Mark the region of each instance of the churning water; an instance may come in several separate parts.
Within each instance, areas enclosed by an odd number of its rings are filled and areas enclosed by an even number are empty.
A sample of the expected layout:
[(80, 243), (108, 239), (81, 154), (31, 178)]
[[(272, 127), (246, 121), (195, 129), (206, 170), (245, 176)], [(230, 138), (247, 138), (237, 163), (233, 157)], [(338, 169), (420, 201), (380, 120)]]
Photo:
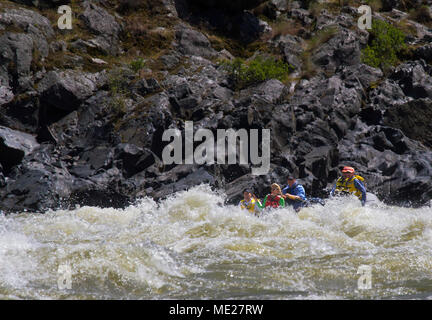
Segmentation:
[[(398, 298), (403, 299), (432, 299), (432, 211), (430, 207), (415, 209), (392, 207), (381, 204), (370, 207), (362, 207), (356, 198), (331, 199), (324, 208), (319, 205), (303, 209), (298, 215), (290, 208), (270, 212), (258, 218), (234, 206), (224, 204), (224, 195), (213, 192), (207, 185), (176, 194), (159, 204), (148, 198), (123, 210), (83, 207), (69, 211), (52, 211), (42, 215), (28, 213), (0, 216), (0, 299), (376, 299)], [(358, 270), (361, 265), (369, 265), (372, 271), (371, 289), (363, 290), (358, 288)], [(59, 269), (63, 264), (70, 267), (72, 289), (58, 287)]]

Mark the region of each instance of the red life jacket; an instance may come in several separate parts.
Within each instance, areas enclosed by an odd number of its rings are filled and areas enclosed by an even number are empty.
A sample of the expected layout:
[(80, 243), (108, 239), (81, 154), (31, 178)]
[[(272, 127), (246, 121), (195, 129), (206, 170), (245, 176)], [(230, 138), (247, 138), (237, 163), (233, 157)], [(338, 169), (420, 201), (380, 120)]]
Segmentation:
[(266, 209), (268, 207), (278, 208), (279, 206), (279, 202), (281, 198), (279, 195), (273, 198), (271, 195), (268, 195), (267, 198), (265, 205)]

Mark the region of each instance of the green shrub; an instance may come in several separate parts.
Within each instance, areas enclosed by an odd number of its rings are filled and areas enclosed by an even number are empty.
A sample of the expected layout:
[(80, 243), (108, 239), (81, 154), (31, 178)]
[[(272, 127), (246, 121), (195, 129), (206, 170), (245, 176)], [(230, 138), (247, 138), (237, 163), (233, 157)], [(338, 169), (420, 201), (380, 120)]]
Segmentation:
[(294, 68), (290, 65), (280, 60), (270, 57), (258, 56), (250, 61), (246, 61), (240, 58), (237, 58), (232, 61), (226, 61), (222, 62), (222, 67), (228, 71), (229, 75), (234, 82), (236, 89), (241, 89), (251, 85), (256, 84), (271, 79), (277, 79), (281, 81), (287, 80), (289, 74)]
[(404, 42), (405, 38), (405, 34), (400, 30), (389, 24), (383, 21), (375, 19), (372, 25), (372, 29), (370, 32), (370, 44), (362, 50), (362, 61), (367, 64), (373, 67), (379, 67), (383, 68), (394, 65), (398, 62), (398, 54), (407, 47)]
[(134, 72), (137, 72), (144, 68), (145, 67), (145, 63), (144, 59), (140, 58), (138, 58), (129, 63), (131, 68)]
[(110, 101), (110, 107), (118, 114), (124, 114), (125, 106), (125, 101), (130, 95), (130, 79), (132, 75), (130, 73), (131, 71), (126, 68), (115, 68), (109, 73), (108, 78), (108, 84), (111, 96)]

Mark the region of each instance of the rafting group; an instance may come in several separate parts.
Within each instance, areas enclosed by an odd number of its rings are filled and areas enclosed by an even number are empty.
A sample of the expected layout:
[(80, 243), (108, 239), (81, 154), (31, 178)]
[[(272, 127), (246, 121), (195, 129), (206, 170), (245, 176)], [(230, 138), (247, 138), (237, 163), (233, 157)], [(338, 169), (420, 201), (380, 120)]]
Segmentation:
[[(258, 215), (261, 210), (275, 208), (280, 208), (292, 206), (295, 211), (298, 212), (304, 207), (317, 203), (324, 205), (325, 203), (323, 199), (319, 198), (307, 198), (304, 187), (300, 184), (299, 184), (294, 176), (291, 175), (287, 177), (287, 186), (282, 189), (278, 184), (274, 183), (271, 186), (271, 193), (265, 196), (264, 200), (260, 201), (250, 190), (246, 189), (243, 193), (244, 199), (240, 201), (239, 205), (242, 209), (246, 209), (251, 213)], [(366, 202), (367, 194), (364, 184), (364, 178), (356, 174), (354, 168), (345, 166), (342, 170), (342, 175), (338, 179), (336, 183), (330, 193), (331, 198), (337, 194), (353, 194), (357, 196), (361, 202), (362, 206), (364, 206)]]

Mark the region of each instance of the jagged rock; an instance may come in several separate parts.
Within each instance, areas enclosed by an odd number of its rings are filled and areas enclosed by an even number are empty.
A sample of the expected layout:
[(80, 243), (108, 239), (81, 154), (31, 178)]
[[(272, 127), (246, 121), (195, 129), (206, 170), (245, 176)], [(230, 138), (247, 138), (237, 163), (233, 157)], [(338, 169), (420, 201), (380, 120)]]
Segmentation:
[(0, 85), (0, 106), (4, 105), (13, 100), (14, 96), (14, 95), (10, 87), (5, 85)]
[(89, 97), (90, 97), (97, 88), (100, 75), (98, 74), (89, 74), (72, 71), (49, 71), (38, 85), (38, 91), (41, 97), (41, 103), (51, 107), (67, 111), (71, 111), (75, 110)]
[(80, 51), (86, 53), (94, 49), (103, 48), (99, 46), (95, 42), (90, 40), (88, 41), (81, 39), (77, 39), (69, 44), (69, 49), (75, 52), (76, 51)]
[(178, 30), (176, 32), (177, 50), (181, 53), (185, 55), (195, 55), (204, 57), (209, 58), (216, 55), (216, 51), (212, 48), (210, 43), (206, 36), (199, 32), (192, 29), (187, 28), (183, 26), (179, 26)]
[(59, 41), (52, 41), (50, 44), (50, 48), (51, 52), (55, 53), (58, 52), (65, 52), (67, 49), (67, 43), (65, 41), (61, 40)]
[(5, 9), (4, 12), (0, 13), (0, 29), (5, 28), (7, 29), (11, 27), (21, 29), (26, 36), (30, 36), (34, 43), (33, 54), (35, 60), (42, 60), (48, 56), (49, 52), (49, 48), (48, 41), (52, 39), (55, 34), (50, 21), (45, 17), (31, 10), (20, 8), (16, 9)]
[(363, 64), (359, 64), (357, 65), (347, 66), (343, 66), (340, 71), (341, 75), (341, 79), (343, 80), (346, 85), (350, 85), (355, 87), (359, 84), (365, 89), (369, 88), (372, 84), (376, 84), (383, 76), (383, 72), (379, 69)]
[(432, 44), (428, 44), (423, 46), (422, 46), (415, 49), (414, 54), (415, 58), (418, 59), (423, 59), (427, 62), (430, 63), (432, 62)]
[(311, 14), (308, 10), (302, 9), (293, 9), (289, 11), (288, 15), (293, 18), (295, 18), (301, 21), (303, 25), (309, 25), (313, 22), (313, 18)]
[(167, 142), (162, 142), (162, 135), (164, 130), (168, 128), (173, 121), (173, 117), (171, 112), (169, 99), (166, 93), (158, 93), (150, 96), (139, 103), (134, 109), (127, 120), (119, 126), (117, 133), (121, 136), (123, 140), (142, 148), (150, 149), (157, 157), (161, 158), (162, 151)]
[(390, 78), (398, 82), (404, 93), (408, 96), (415, 98), (425, 98), (427, 97), (432, 98), (432, 77), (425, 72), (425, 65), (424, 61), (415, 61), (411, 62), (408, 62), (401, 65), (396, 68)]
[(393, 106), (403, 104), (409, 101), (411, 98), (407, 97), (404, 93), (400, 86), (393, 80), (387, 79), (380, 83), (370, 90), (369, 94), (369, 98), (372, 104), (376, 106), (380, 109), (384, 110)]
[(326, 70), (334, 72), (336, 68), (342, 65), (353, 65), (361, 63), (361, 59), (360, 44), (362, 41), (358, 33), (344, 28), (338, 31), (334, 36), (314, 51), (312, 56), (314, 63), (322, 67)]
[(384, 123), (389, 126), (401, 129), (409, 138), (422, 142), (428, 147), (432, 148), (432, 125), (430, 120), (432, 116), (432, 99), (417, 99), (401, 105), (395, 105), (391, 108), (388, 108), (384, 115)]
[(155, 158), (153, 154), (150, 150), (140, 148), (135, 145), (131, 144), (123, 144), (123, 143), (116, 146), (115, 151), (115, 159), (122, 160), (122, 167), (124, 175), (128, 178), (139, 172), (141, 172), (155, 163)]
[(7, 212), (12, 212), (29, 210), (34, 211), (44, 211), (48, 208), (54, 208), (59, 207), (61, 199), (69, 196), (72, 189), (73, 178), (62, 163), (54, 160), (53, 147), (50, 145), (41, 145), (23, 158), (22, 162), (19, 166), (15, 166), (6, 187), (1, 190), (1, 198), (0, 205), (1, 209)]
[(1, 155), (0, 162), (5, 171), (9, 171), (13, 167), (19, 164), (25, 155), (29, 154), (35, 149), (39, 146), (34, 136), (28, 134), (23, 132), (16, 131), (6, 127), (0, 126), (0, 153)]
[(271, 103), (276, 103), (280, 101), (288, 92), (288, 88), (284, 84), (278, 80), (274, 79), (270, 79), (254, 87), (246, 89), (242, 93), (242, 95), (246, 94), (252, 97), (257, 96), (262, 99)]
[(0, 74), (2, 83), (12, 87), (14, 93), (20, 93), (31, 89), (33, 85), (30, 68), (33, 58), (33, 41), (30, 35), (11, 33), (8, 32), (0, 37), (0, 46), (2, 49), (0, 53)]
[(276, 46), (280, 49), (284, 56), (286, 62), (293, 66), (297, 70), (301, 70), (302, 64), (299, 55), (301, 54), (304, 41), (300, 38), (296, 36), (288, 35), (281, 36), (274, 40)]
[(328, 10), (323, 9), (317, 16), (316, 21), (316, 27), (319, 31), (325, 28), (337, 25), (339, 25), (344, 28), (350, 28), (354, 25), (356, 21), (353, 19), (352, 15), (342, 12), (338, 15), (334, 16), (327, 11)]
[(112, 15), (111, 15), (104, 9), (86, 0), (83, 5), (85, 9), (83, 13), (78, 16), (80, 18), (91, 32), (99, 36), (96, 38), (88, 41), (94, 45), (104, 51), (113, 55), (116, 55), (121, 52), (119, 40), (119, 35), (122, 30), (121, 26)]
[(20, 94), (16, 96), (8, 103), (4, 104), (0, 111), (1, 122), (6, 126), (19, 131), (23, 131), (29, 133), (36, 133), (39, 121), (39, 103), (38, 96), (37, 92), (28, 92), (24, 94)]
[(14, 9), (4, 8), (0, 14), (0, 24), (3, 28), (12, 27), (18, 28), (30, 35), (35, 35), (39, 34), (47, 38), (52, 38), (55, 34), (49, 19), (33, 10), (21, 8)]
[(283, 12), (288, 10), (288, 2), (285, 0), (271, 0), (270, 2), (273, 4), (278, 11)]
[(213, 175), (208, 172), (204, 167), (194, 168), (194, 166), (185, 166), (190, 168), (186, 171), (192, 172), (181, 179), (178, 170), (176, 175), (174, 175), (174, 182), (169, 184), (165, 184), (156, 191), (151, 194), (156, 199), (164, 198), (176, 192), (186, 190), (190, 188), (201, 184), (205, 184), (214, 185), (216, 181)]
[(241, 41), (248, 43), (252, 42), (257, 39), (258, 39), (261, 34), (272, 31), (266, 22), (261, 20), (251, 13), (246, 11), (239, 18), (238, 24), (239, 34)]
[(161, 88), (157, 80), (153, 78), (148, 78), (150, 79), (141, 79), (135, 83), (133, 90), (136, 90), (140, 95), (145, 96), (161, 89)]
[(178, 57), (178, 54), (168, 54), (160, 57), (160, 59), (167, 69), (172, 69), (177, 66), (180, 62), (180, 57)]
[(113, 16), (109, 14), (106, 10), (100, 7), (89, 2), (85, 2), (83, 5), (85, 10), (79, 17), (83, 20), (86, 26), (94, 33), (98, 35), (103, 35), (109, 37), (117, 37), (121, 30), (121, 26), (117, 22)]

